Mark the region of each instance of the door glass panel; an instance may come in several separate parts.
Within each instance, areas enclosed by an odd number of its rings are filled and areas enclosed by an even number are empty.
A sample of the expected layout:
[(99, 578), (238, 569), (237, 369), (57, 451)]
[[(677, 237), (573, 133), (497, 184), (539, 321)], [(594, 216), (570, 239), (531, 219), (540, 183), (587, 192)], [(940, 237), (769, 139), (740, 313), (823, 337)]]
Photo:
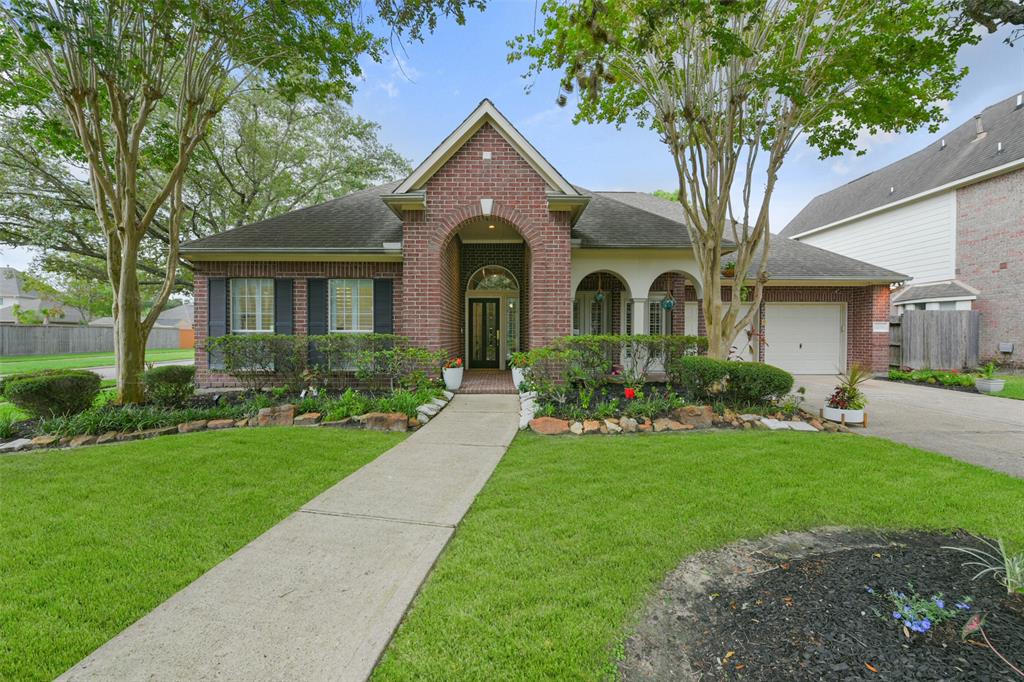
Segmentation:
[(506, 326), (507, 342), (507, 348), (509, 353), (518, 352), (519, 348), (519, 314), (518, 299), (511, 298), (506, 300), (507, 322)]
[(484, 321), (482, 312), (483, 306), (482, 302), (472, 302), (472, 312), (473, 328), (471, 332), (472, 358), (477, 359), (482, 358), (483, 333), (483, 323)]
[(497, 346), (498, 346), (497, 322), (498, 318), (497, 303), (489, 301), (486, 305), (487, 331), (486, 345), (487, 351), (486, 357), (487, 361), (492, 362), (497, 360), (498, 352)]

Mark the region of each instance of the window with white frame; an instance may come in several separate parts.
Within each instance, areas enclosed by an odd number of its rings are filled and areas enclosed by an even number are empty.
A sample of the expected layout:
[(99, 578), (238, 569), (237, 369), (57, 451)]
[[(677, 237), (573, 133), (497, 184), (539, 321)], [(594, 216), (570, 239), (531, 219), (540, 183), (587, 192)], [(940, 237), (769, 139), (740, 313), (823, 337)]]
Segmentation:
[(230, 304), (231, 314), (231, 332), (236, 334), (255, 333), (274, 333), (274, 280), (267, 278), (234, 278), (230, 280), (231, 296)]
[(610, 333), (608, 310), (609, 297), (606, 293), (599, 297), (596, 292), (578, 292), (574, 298), (573, 313), (573, 334), (578, 335), (596, 335)]
[(650, 294), (648, 301), (648, 333), (654, 335), (671, 335), (672, 331), (672, 310), (663, 308), (662, 302), (667, 297), (663, 294)]
[(329, 328), (330, 332), (353, 333), (368, 333), (374, 331), (373, 306), (373, 279), (336, 279), (329, 281), (329, 299), (330, 303), (329, 320)]

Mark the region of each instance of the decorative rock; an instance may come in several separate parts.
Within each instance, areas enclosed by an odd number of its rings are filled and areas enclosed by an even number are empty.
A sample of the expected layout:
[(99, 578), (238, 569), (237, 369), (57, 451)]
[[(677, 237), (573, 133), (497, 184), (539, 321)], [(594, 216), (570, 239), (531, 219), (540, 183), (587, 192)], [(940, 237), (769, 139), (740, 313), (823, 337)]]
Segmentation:
[[(677, 422), (694, 426), (696, 428), (710, 428), (713, 424), (715, 417), (714, 412), (710, 406), (702, 406), (690, 405), (675, 409), (672, 414)], [(727, 413), (724, 415), (725, 421), (732, 421), (733, 415)]]
[(519, 424), (519, 430), (524, 430), (528, 428), (530, 423), (532, 420), (532, 415), (525, 414), (521, 414)]
[(751, 414), (743, 414), (739, 415), (739, 419), (743, 422), (748, 423), (757, 422), (761, 420), (761, 418), (759, 415)]
[(675, 431), (683, 430), (683, 424), (672, 419), (666, 418), (659, 418), (654, 421), (653, 426), (654, 432)]
[(574, 421), (569, 428), (570, 432), (577, 435), (583, 435), (583, 426), (582, 422)]
[(600, 432), (601, 424), (598, 420), (584, 420), (582, 425), (584, 434), (591, 434)]
[(753, 428), (753, 424), (757, 422), (741, 422), (742, 426), (743, 429), (750, 430)]
[(210, 420), (207, 424), (207, 430), (218, 430), (236, 427), (235, 421), (231, 419), (217, 419), (215, 420)]
[(148, 438), (174, 434), (178, 432), (178, 426), (167, 426), (165, 427), (159, 427), (148, 429), (138, 432), (140, 438)]
[(298, 426), (316, 426), (321, 421), (322, 417), (321, 413), (315, 412), (309, 412), (298, 416), (293, 420), (293, 425)]
[(410, 417), (407, 422), (408, 428), (413, 429), (419, 428), (421, 426), (421, 422), (415, 417)]
[(1, 444), (0, 445), (0, 452), (15, 452), (26, 448), (32, 444), (32, 440), (27, 438), (21, 438)]
[(780, 430), (787, 430), (791, 427), (789, 423), (777, 419), (769, 418), (765, 418), (761, 420), (761, 424), (766, 428), (773, 431)]
[(449, 401), (453, 399), (455, 394), (447, 390), (443, 390), (442, 393), (444, 395), (445, 399)]
[(797, 422), (789, 422), (789, 428), (794, 431), (811, 432), (818, 432), (812, 425), (802, 421)]
[(638, 424), (638, 432), (650, 432), (653, 430), (653, 426), (651, 422), (645, 422)]
[(421, 425), (425, 424), (431, 419), (426, 413), (418, 412), (416, 418)]
[(98, 436), (96, 440), (96, 444), (104, 444), (112, 442), (116, 440), (119, 435), (117, 431), (108, 431)]
[(292, 424), (295, 416), (295, 406), (291, 404), (287, 404), (271, 407), (261, 408), (258, 413), (256, 418), (258, 426), (288, 426)]
[(522, 401), (528, 400), (532, 400), (536, 399), (537, 395), (536, 391), (527, 391), (529, 392), (520, 393), (520, 397)]
[(347, 417), (340, 420), (327, 421), (321, 422), (321, 427), (329, 427), (333, 428), (342, 427), (348, 427), (352, 425), (353, 421), (351, 417)]
[(837, 429), (839, 433), (850, 433), (851, 429), (847, 426), (840, 424)]
[(205, 430), (208, 425), (208, 420), (198, 420), (180, 424), (176, 427), (179, 433), (190, 433)]
[(40, 447), (49, 447), (58, 444), (60, 439), (58, 436), (50, 435), (41, 435), (33, 438), (32, 437), (31, 444), (33, 448)]
[(624, 430), (620, 425), (616, 423), (611, 420), (605, 420), (604, 425), (607, 429), (608, 432), (614, 434), (620, 433)]
[(70, 439), (69, 444), (72, 448), (95, 444), (97, 440), (96, 436), (88, 434), (80, 434)]
[(818, 418), (812, 418), (809, 420), (809, 424), (819, 431), (823, 429), (823, 424)]
[(417, 412), (425, 414), (429, 417), (435, 416), (439, 411), (439, 409), (436, 405), (429, 403), (421, 405), (417, 408)]
[(356, 417), (357, 421), (363, 424), (364, 427), (372, 430), (385, 431), (403, 432), (408, 430), (408, 419), (404, 413), (393, 413), (372, 412)]
[(69, 445), (72, 439), (72, 438), (68, 436), (64, 436), (60, 438), (59, 443), (60, 446), (65, 446)]
[(529, 422), (530, 429), (537, 433), (544, 435), (561, 435), (569, 432), (569, 425), (567, 421), (558, 419), (551, 417), (540, 417), (534, 419)]
[(241, 428), (249, 426), (251, 421), (252, 421), (256, 418), (251, 419), (245, 418), (247, 419), (240, 419), (235, 422), (235, 427)]
[(822, 424), (823, 431), (833, 433), (838, 431), (839, 425), (833, 422), (827, 421)]
[(447, 401), (437, 398), (432, 398), (431, 403), (439, 408), (439, 409), (444, 407), (447, 405)]
[(638, 427), (638, 422), (634, 419), (630, 417), (622, 417), (619, 421), (619, 425), (623, 432), (629, 433), (633, 433), (637, 431)]

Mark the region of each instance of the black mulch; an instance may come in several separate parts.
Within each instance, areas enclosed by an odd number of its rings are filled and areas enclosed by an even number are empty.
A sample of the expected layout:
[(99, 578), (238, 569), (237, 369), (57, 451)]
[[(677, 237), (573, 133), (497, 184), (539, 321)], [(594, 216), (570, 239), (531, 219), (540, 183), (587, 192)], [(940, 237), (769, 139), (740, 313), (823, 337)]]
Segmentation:
[[(692, 599), (689, 605), (696, 618), (691, 634), (677, 641), (698, 679), (764, 680), (1021, 680), (976, 636), (965, 642), (960, 637), (968, 613), (985, 612), (985, 631), (995, 647), (1019, 668), (1024, 669), (1024, 596), (1011, 595), (991, 577), (971, 580), (977, 570), (962, 566), (967, 556), (941, 547), (979, 544), (966, 533), (951, 536), (922, 533), (887, 534), (881, 546), (827, 551), (792, 560), (771, 556), (764, 572), (754, 575), (745, 587), (717, 590), (714, 582), (704, 587), (704, 596)], [(883, 596), (889, 588), (928, 597), (940, 593), (951, 604), (965, 596), (972, 597), (972, 609), (924, 633), (907, 637), (892, 616), (893, 606)]]

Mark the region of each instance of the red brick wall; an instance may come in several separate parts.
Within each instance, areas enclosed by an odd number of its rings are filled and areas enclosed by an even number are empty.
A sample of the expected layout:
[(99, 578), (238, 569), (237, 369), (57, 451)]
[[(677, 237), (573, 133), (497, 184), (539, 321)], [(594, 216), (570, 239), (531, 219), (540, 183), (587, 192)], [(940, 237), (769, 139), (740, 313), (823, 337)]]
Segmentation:
[[(1021, 293), (1024, 289), (1024, 169), (991, 179), (957, 190), (957, 249), (956, 273), (959, 280), (979, 290), (978, 298), (973, 303), (973, 309), (981, 311), (980, 355), (984, 359), (1009, 360), (1016, 364), (1024, 364), (1024, 305), (1021, 300)], [(999, 342), (1014, 342), (1014, 353), (1008, 358), (997, 352)]]
[(307, 300), (307, 278), (394, 278), (394, 309), (395, 333), (404, 334), (402, 325), (404, 309), (402, 263), (367, 262), (361, 263), (268, 261), (264, 262), (196, 262), (194, 268), (194, 285), (196, 353), (196, 385), (203, 388), (222, 387), (237, 387), (235, 380), (224, 374), (210, 371), (205, 350), (208, 327), (208, 277), (269, 277), (293, 279), (293, 308), (294, 334), (306, 336), (308, 329)]
[[(527, 320), (523, 340), (526, 348), (542, 345), (556, 337), (569, 334), (571, 325), (570, 244), (569, 214), (548, 211), (545, 182), (490, 125), (485, 125), (426, 183), (427, 210), (407, 212), (403, 223), (404, 283), (410, 297), (417, 304), (404, 309), (403, 329), (415, 344), (431, 348), (446, 348), (454, 354), (463, 352), (459, 310), (462, 304), (462, 292), (457, 290), (458, 268), (451, 250), (453, 237), (463, 223), (481, 215), (480, 198), (494, 199), (491, 215), (512, 224), (526, 241), (529, 251), (527, 260), (529, 289), (526, 296)], [(491, 152), (491, 160), (482, 159), (485, 151)]]

